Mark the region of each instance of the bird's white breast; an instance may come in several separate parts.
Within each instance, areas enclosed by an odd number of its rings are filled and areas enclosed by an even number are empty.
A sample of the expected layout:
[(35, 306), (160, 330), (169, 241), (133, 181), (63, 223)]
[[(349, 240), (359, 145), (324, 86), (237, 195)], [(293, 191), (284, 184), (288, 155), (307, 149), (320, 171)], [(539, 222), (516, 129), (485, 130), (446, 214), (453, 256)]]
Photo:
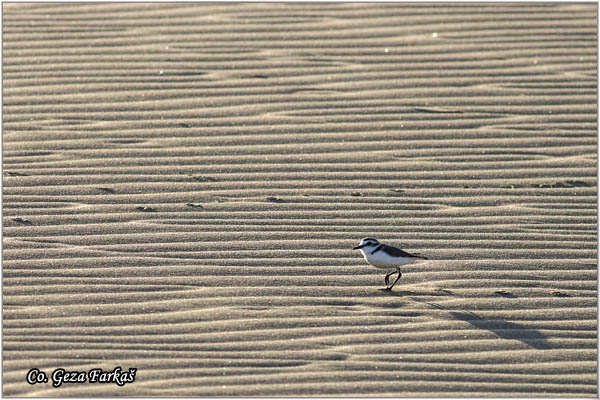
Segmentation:
[(364, 251), (361, 249), (362, 254), (368, 263), (377, 268), (385, 269), (396, 268), (402, 265), (410, 263), (416, 260), (414, 258), (400, 257), (393, 257), (389, 255), (383, 251), (379, 251), (372, 254), (371, 253), (373, 250)]

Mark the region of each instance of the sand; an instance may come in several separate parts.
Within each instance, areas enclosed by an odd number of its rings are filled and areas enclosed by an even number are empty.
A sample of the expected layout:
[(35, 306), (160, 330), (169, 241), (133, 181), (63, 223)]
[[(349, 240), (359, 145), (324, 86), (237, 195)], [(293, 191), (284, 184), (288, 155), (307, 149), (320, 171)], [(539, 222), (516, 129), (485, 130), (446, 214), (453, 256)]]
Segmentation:
[[(4, 396), (389, 396), (595, 397), (597, 393), (597, 4), (563, 4), (282, 4), (4, 3), (3, 12), (3, 390)], [(365, 235), (432, 258), (406, 267), (393, 293), (382, 292), (383, 273), (368, 266), (353, 248)], [(57, 369), (85, 372), (95, 368), (109, 370), (137, 368), (134, 383), (70, 383), (54, 388), (50, 375)], [(32, 367), (47, 373), (48, 382), (29, 385), (25, 379)]]

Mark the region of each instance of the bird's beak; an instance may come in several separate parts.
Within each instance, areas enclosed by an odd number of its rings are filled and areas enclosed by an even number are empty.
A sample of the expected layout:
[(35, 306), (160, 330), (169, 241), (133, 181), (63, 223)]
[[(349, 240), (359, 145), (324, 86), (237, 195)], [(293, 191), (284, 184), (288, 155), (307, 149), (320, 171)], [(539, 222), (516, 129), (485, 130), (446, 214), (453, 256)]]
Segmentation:
[(364, 245), (360, 245), (353, 248), (353, 250), (355, 250), (360, 249), (364, 247)]

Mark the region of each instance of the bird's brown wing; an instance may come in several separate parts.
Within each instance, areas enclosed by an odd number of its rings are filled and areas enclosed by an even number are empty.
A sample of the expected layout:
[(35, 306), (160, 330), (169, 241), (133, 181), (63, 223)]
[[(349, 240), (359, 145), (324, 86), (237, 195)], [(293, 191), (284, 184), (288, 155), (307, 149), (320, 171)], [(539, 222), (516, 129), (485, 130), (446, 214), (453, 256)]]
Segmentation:
[(397, 257), (407, 257), (418, 258), (427, 259), (427, 257), (421, 255), (413, 254), (407, 252), (401, 249), (391, 246), (387, 245), (383, 245), (383, 248), (387, 253)]

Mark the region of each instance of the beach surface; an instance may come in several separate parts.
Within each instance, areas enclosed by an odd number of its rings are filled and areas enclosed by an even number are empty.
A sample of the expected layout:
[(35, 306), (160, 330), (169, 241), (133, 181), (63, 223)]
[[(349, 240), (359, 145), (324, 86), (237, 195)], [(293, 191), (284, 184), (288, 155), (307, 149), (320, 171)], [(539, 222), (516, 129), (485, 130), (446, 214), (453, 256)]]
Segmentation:
[[(8, 396), (390, 396), (597, 397), (597, 5), (593, 3), (316, 4), (308, 3), (72, 3), (3, 3), (3, 395)], [(353, 248), (367, 235), (431, 259), (407, 266), (393, 292), (382, 292), (384, 273), (369, 266)], [(83, 372), (96, 368), (106, 371), (137, 369), (133, 383), (68, 383), (53, 388), (52, 373), (58, 369)], [(26, 375), (37, 367), (49, 381), (30, 385)]]

